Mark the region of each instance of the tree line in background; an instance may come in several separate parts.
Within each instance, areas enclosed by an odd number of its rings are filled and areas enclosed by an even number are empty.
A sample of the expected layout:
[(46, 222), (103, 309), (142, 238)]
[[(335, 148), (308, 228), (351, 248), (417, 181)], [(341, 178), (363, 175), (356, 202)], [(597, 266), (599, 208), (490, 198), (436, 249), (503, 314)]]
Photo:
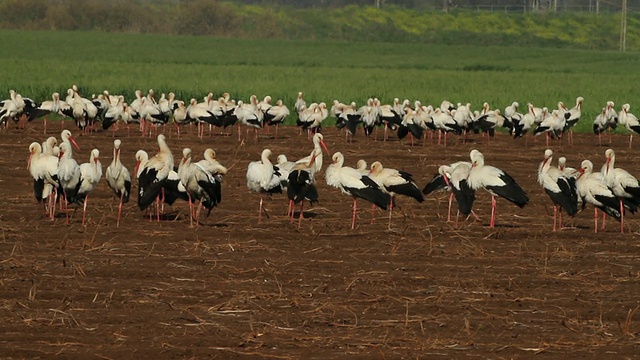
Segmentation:
[[(231, 0), (235, 3), (258, 5), (283, 5), (295, 7), (342, 7), (350, 5), (369, 6), (396, 6), (414, 9), (427, 10), (441, 10), (464, 9), (522, 11), (571, 11), (602, 12), (620, 11), (622, 2), (618, 0)], [(635, 10), (640, 10), (637, 5)]]
[[(620, 12), (599, 13), (550, 11), (508, 12), (470, 11), (463, 8), (472, 3), (477, 7), (490, 3), (496, 6), (514, 6), (518, 3), (530, 6), (572, 6), (597, 1), (593, 0), (481, 0), (474, 1), (450, 0), (378, 0), (383, 6), (377, 8), (372, 0), (242, 0), (227, 2), (212, 0), (50, 0), (0, 0), (0, 28), (32, 30), (72, 30), (123, 32), (251, 38), (306, 39), (352, 41), (413, 42), (449, 44), (478, 44), (536, 46), (565, 46), (590, 49), (618, 49), (620, 40)], [(629, 11), (626, 50), (640, 50), (640, 13)], [(615, 12), (615, 1), (603, 1), (599, 6), (608, 5)]]

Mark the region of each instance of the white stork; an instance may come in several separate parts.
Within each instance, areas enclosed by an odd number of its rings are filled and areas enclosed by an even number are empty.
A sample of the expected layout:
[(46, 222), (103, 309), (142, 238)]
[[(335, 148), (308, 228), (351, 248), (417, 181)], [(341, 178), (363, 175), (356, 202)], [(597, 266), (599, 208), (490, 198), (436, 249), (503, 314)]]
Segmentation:
[(70, 143), (63, 141), (60, 145), (60, 157), (58, 165), (58, 179), (64, 195), (65, 203), (66, 220), (69, 224), (68, 211), (68, 202), (76, 202), (76, 198), (80, 187), (81, 174), (80, 167), (77, 162), (72, 156), (72, 149)]
[[(295, 205), (300, 203), (300, 209), (298, 223), (298, 228), (300, 227), (304, 212), (303, 211), (304, 201), (307, 200), (312, 204), (318, 201), (318, 193), (315, 184), (315, 176), (316, 172), (314, 164), (317, 159), (316, 153), (313, 152), (308, 162), (298, 162), (292, 167), (287, 180), (287, 195), (289, 199), (290, 217), (290, 222), (293, 222)], [(323, 153), (320, 150), (320, 155)]]
[(560, 169), (551, 166), (553, 156), (553, 152), (550, 148), (544, 151), (544, 159), (540, 164), (538, 170), (538, 181), (552, 201), (554, 210), (553, 231), (557, 230), (556, 219), (559, 217), (560, 228), (562, 228), (562, 223), (561, 210), (564, 209), (569, 216), (574, 216), (578, 210), (577, 193), (575, 181), (574, 177), (567, 177)]
[(470, 187), (475, 190), (483, 188), (491, 194), (492, 202), (491, 218), (490, 223), (490, 228), (495, 227), (495, 219), (496, 201), (495, 196), (499, 196), (504, 198), (522, 208), (530, 201), (526, 193), (515, 181), (511, 176), (502, 170), (492, 166), (485, 165), (484, 160), (484, 156), (480, 151), (473, 149), (470, 153), (470, 157), (472, 166), (469, 172), (468, 181)]
[[(63, 100), (60, 99), (60, 95), (57, 91), (52, 94), (52, 100), (43, 101), (38, 108), (38, 109), (43, 111), (47, 113), (55, 113), (63, 117), (61, 124), (61, 126), (64, 126), (64, 117), (73, 117), (73, 114), (71, 106)], [(44, 122), (44, 133), (46, 133), (47, 119), (45, 115)]]
[(422, 191), (425, 196), (435, 191), (444, 190), (448, 190), (450, 193), (448, 205), (447, 222), (451, 222), (451, 208), (454, 195), (458, 204), (458, 213), (465, 215), (469, 215), (473, 213), (472, 206), (475, 199), (475, 191), (469, 187), (467, 180), (472, 164), (469, 162), (460, 161), (447, 165), (441, 165), (438, 169), (438, 174), (426, 185)]
[(333, 164), (329, 165), (325, 173), (326, 181), (328, 185), (338, 188), (344, 193), (353, 197), (353, 212), (351, 229), (355, 228), (356, 215), (357, 211), (357, 198), (364, 199), (373, 203), (385, 211), (392, 201), (390, 195), (382, 190), (377, 183), (367, 176), (362, 174), (355, 169), (350, 167), (344, 167), (344, 157), (342, 153), (336, 152), (332, 157)]
[(573, 131), (573, 127), (577, 124), (580, 119), (581, 115), (581, 110), (584, 98), (580, 96), (576, 98), (576, 105), (572, 108), (567, 110), (564, 114), (565, 121), (565, 125), (562, 133), (569, 132), (569, 141), (570, 145), (573, 145), (573, 139), (572, 135)]
[(621, 214), (619, 208), (619, 200), (607, 185), (600, 172), (593, 173), (593, 163), (589, 160), (583, 160), (576, 182), (578, 196), (582, 199), (583, 210), (587, 203), (594, 205), (594, 233), (598, 231), (598, 209), (621, 222)]
[(163, 186), (168, 177), (169, 173), (173, 170), (174, 160), (172, 153), (166, 142), (165, 136), (161, 133), (157, 138), (159, 148), (159, 152), (153, 157), (148, 160), (144, 165), (138, 160), (135, 172), (138, 173), (139, 188), (138, 201), (138, 205), (141, 210), (144, 210), (156, 200), (158, 200), (156, 209), (157, 221), (161, 220), (159, 206), (163, 196)]
[(29, 147), (30, 154), (27, 167), (34, 180), (34, 194), (38, 203), (42, 202), (45, 209), (45, 213), (53, 220), (54, 214), (56, 194), (57, 189), (59, 185), (58, 178), (58, 164), (59, 160), (57, 156), (42, 153), (42, 146), (34, 141)]
[(264, 194), (282, 193), (282, 188), (280, 178), (280, 173), (278, 167), (273, 165), (269, 158), (271, 154), (271, 149), (264, 149), (261, 154), (261, 160), (249, 162), (246, 175), (247, 187), (252, 191), (258, 192), (260, 195), (258, 223), (260, 223), (263, 206), (263, 198)]
[(90, 156), (90, 161), (87, 163), (80, 164), (80, 173), (81, 171), (80, 183), (77, 195), (77, 200), (81, 200), (83, 203), (83, 217), (82, 224), (84, 225), (86, 221), (86, 212), (89, 193), (96, 188), (102, 176), (102, 166), (99, 160), (99, 149), (92, 149)]
[(621, 125), (625, 126), (630, 133), (629, 142), (629, 148), (631, 148), (633, 136), (633, 133), (640, 133), (640, 122), (637, 117), (633, 114), (629, 112), (630, 104), (626, 103), (626, 104), (622, 105), (622, 109), (618, 115), (618, 121)]
[(114, 142), (113, 160), (107, 168), (105, 173), (105, 177), (108, 185), (119, 199), (117, 223), (117, 228), (119, 225), (123, 204), (128, 202), (129, 200), (131, 188), (131, 176), (129, 171), (122, 163), (120, 159), (120, 152), (121, 140), (117, 139)]
[[(180, 179), (186, 190), (189, 201), (191, 225), (192, 227), (194, 217), (197, 224), (201, 206), (204, 205), (210, 212), (213, 207), (217, 206), (220, 201), (220, 182), (206, 167), (199, 163), (192, 163), (191, 158), (191, 149), (185, 148), (183, 151), (183, 157), (179, 167), (178, 172)], [(194, 206), (197, 200), (199, 203), (197, 212)], [(208, 164), (208, 160), (204, 160), (205, 164)]]
[(605, 152), (606, 161), (601, 170), (605, 182), (612, 191), (612, 193), (619, 198), (621, 221), (620, 231), (624, 233), (624, 209), (625, 207), (634, 212), (640, 204), (640, 184), (637, 178), (632, 175), (624, 169), (615, 167), (615, 153), (613, 149), (607, 149)]
[(276, 103), (276, 104), (267, 108), (264, 112), (264, 122), (269, 126), (275, 126), (275, 139), (278, 139), (278, 129), (280, 124), (284, 123), (285, 119), (291, 114), (289, 109), (280, 98)]
[(380, 188), (383, 189), (391, 195), (391, 199), (389, 209), (389, 226), (390, 228), (392, 212), (395, 200), (395, 194), (398, 194), (413, 198), (420, 203), (424, 201), (423, 195), (413, 179), (411, 174), (407, 172), (390, 168), (385, 168), (380, 161), (376, 161), (371, 164), (371, 169), (368, 176), (377, 183)]
[(323, 163), (323, 149), (328, 153), (330, 153), (324, 141), (324, 136), (320, 133), (315, 133), (312, 139), (313, 149), (309, 155), (296, 161), (297, 164), (306, 164), (310, 163), (312, 158), (315, 158), (311, 169), (313, 178), (316, 174), (322, 170)]
[(237, 118), (238, 130), (238, 139), (240, 142), (241, 138), (240, 125), (244, 125), (247, 126), (247, 135), (248, 137), (249, 128), (254, 128), (254, 137), (257, 142), (258, 138), (258, 129), (262, 128), (264, 116), (263, 112), (257, 108), (258, 103), (256, 95), (251, 95), (249, 103), (245, 103), (239, 100), (232, 114)]

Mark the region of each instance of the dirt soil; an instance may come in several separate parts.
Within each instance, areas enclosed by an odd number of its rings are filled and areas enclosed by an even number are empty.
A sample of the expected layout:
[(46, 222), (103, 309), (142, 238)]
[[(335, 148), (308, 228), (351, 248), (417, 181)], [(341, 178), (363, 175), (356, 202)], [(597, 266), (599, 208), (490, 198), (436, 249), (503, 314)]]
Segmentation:
[[(480, 190), (474, 208), (482, 221), (467, 220), (458, 227), (446, 221), (448, 193), (430, 194), (422, 204), (400, 197), (389, 230), (386, 212), (377, 209), (375, 223), (370, 225), (370, 205), (360, 201), (357, 228), (350, 230), (352, 198), (325, 184), (324, 171), (317, 178), (320, 202), (307, 210), (300, 229), (288, 221), (286, 195), (280, 193), (265, 201), (269, 217), (257, 223), (259, 195), (247, 190), (245, 176), (248, 162), (258, 160), (263, 147), (294, 160), (310, 154), (312, 143), (295, 128), (281, 128), (279, 140), (263, 132), (258, 142), (251, 137), (240, 144), (234, 130), (231, 136), (216, 135), (199, 140), (193, 130), (178, 137), (167, 127), (167, 140), (177, 159), (183, 147), (191, 147), (199, 160), (207, 146), (216, 149), (218, 159), (230, 169), (223, 181), (223, 201), (200, 226), (189, 227), (188, 206), (183, 201), (167, 209), (164, 221), (150, 221), (136, 206), (136, 188), (124, 211), (121, 226), (116, 228), (117, 202), (104, 180), (88, 199), (88, 224), (81, 225), (82, 211), (72, 211), (71, 225), (66, 225), (62, 212), (51, 222), (34, 199), (32, 179), (26, 169), (29, 143), (60, 135), (60, 124), (54, 123), (45, 137), (41, 121), (24, 130), (12, 128), (0, 133), (0, 190), (2, 195), (0, 257), (0, 357), (5, 358), (227, 358), (336, 359), (531, 358), (603, 357), (632, 359), (640, 353), (640, 259), (638, 215), (627, 217), (628, 233), (620, 234), (618, 223), (610, 219), (606, 230), (593, 234), (593, 207), (588, 207), (558, 232), (552, 232), (551, 202), (536, 181), (537, 168), (546, 147), (543, 136), (528, 144), (500, 133), (489, 145), (481, 136), (473, 136), (469, 143), (411, 145), (393, 138), (388, 141), (367, 141), (360, 132), (353, 143), (345, 143), (344, 135), (333, 128), (323, 129), (330, 152), (342, 151), (350, 167), (360, 158), (412, 173), (421, 189), (433, 177), (439, 165), (467, 159), (470, 149), (477, 148), (485, 154), (486, 162), (510, 173), (529, 194), (531, 201), (523, 210), (499, 198), (496, 228), (489, 229), (490, 195)], [(616, 135), (610, 144), (599, 146), (594, 134), (575, 135), (574, 145), (552, 143), (556, 156), (567, 156), (569, 166), (576, 167), (587, 157), (600, 169), (608, 146), (618, 151), (616, 165), (640, 176), (640, 158), (628, 146), (628, 136)], [(99, 148), (104, 169), (111, 162), (113, 137), (111, 131), (76, 137), (81, 149), (73, 153), (78, 162), (87, 162), (92, 148)], [(145, 149), (153, 156), (157, 148), (155, 138), (143, 138), (123, 127), (115, 135), (122, 140), (123, 163), (133, 171), (135, 150)], [(331, 159), (325, 154), (325, 169)]]

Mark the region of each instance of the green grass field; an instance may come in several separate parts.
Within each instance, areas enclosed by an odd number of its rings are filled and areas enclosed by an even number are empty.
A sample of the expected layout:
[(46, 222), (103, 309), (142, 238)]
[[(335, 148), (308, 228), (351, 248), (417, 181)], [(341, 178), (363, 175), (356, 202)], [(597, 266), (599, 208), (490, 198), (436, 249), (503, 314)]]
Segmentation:
[(173, 91), (178, 97), (187, 101), (193, 97), (200, 100), (209, 91), (217, 95), (226, 91), (237, 99), (246, 99), (252, 94), (282, 99), (291, 107), (298, 91), (304, 91), (306, 101), (354, 101), (360, 106), (368, 97), (377, 96), (385, 104), (394, 98), (420, 100), (425, 104), (438, 105), (444, 98), (454, 102), (470, 102), (476, 110), (486, 101), (494, 108), (503, 108), (513, 101), (519, 101), (522, 107), (527, 103), (554, 108), (559, 100), (572, 107), (577, 96), (584, 96), (583, 120), (579, 125), (579, 130), (590, 131), (592, 119), (608, 99), (616, 102), (616, 108), (627, 102), (633, 106), (638, 98), (637, 86), (640, 82), (638, 54), (540, 48), (448, 46), (440, 45), (269, 40), (248, 40), (133, 34), (111, 34), (99, 32), (30, 32), (1, 30), (6, 49), (0, 55), (0, 91), (6, 99), (10, 88), (38, 101), (47, 100), (54, 91), (63, 92), (73, 84), (77, 84), (85, 96), (105, 90), (132, 98), (135, 90), (153, 88), (157, 93)]

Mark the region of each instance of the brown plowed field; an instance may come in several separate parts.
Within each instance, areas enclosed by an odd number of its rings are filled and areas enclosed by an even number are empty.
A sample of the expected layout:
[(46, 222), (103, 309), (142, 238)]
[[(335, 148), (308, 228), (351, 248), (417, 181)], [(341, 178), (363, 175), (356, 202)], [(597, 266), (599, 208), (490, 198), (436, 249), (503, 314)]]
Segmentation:
[[(81, 211), (72, 212), (71, 224), (67, 226), (63, 215), (50, 222), (33, 197), (32, 179), (26, 169), (29, 143), (44, 141), (42, 123), (33, 123), (25, 130), (11, 128), (0, 133), (0, 189), (2, 193), (0, 253), (0, 357), (5, 358), (306, 358), (361, 359), (504, 358), (591, 358), (631, 358), (640, 353), (640, 313), (635, 313), (640, 301), (639, 215), (628, 216), (628, 233), (620, 234), (617, 221), (609, 221), (606, 231), (593, 233), (593, 211), (590, 206), (574, 218), (572, 226), (555, 233), (551, 232), (551, 201), (536, 182), (536, 172), (545, 148), (543, 136), (526, 146), (523, 139), (515, 141), (502, 133), (488, 145), (477, 135), (468, 144), (414, 146), (396, 141), (367, 141), (360, 132), (353, 143), (345, 143), (343, 135), (333, 128), (323, 129), (330, 152), (342, 151), (351, 167), (361, 158), (412, 173), (421, 189), (433, 176), (438, 165), (466, 159), (474, 146), (485, 154), (486, 162), (510, 173), (530, 195), (531, 203), (523, 209), (498, 199), (497, 228), (489, 229), (490, 196), (481, 190), (473, 208), (483, 221), (469, 220), (458, 228), (446, 221), (448, 193), (429, 195), (423, 204), (401, 197), (388, 230), (387, 213), (378, 209), (374, 225), (369, 224), (370, 206), (362, 201), (356, 230), (350, 230), (351, 198), (326, 185), (323, 171), (317, 180), (320, 202), (309, 209), (299, 229), (286, 218), (287, 203), (285, 194), (264, 201), (270, 217), (257, 224), (259, 195), (247, 190), (245, 176), (248, 161), (257, 160), (264, 147), (293, 160), (310, 154), (311, 142), (295, 128), (281, 128), (279, 140), (263, 132), (259, 141), (238, 142), (236, 134), (198, 139), (194, 132), (166, 136), (177, 159), (183, 147), (191, 147), (198, 160), (206, 147), (215, 148), (218, 159), (230, 169), (223, 182), (223, 201), (200, 226), (189, 227), (187, 203), (176, 203), (160, 222), (151, 222), (135, 206), (135, 193), (124, 211), (121, 226), (116, 228), (117, 202), (104, 180), (89, 198), (87, 225), (81, 225)], [(575, 135), (575, 146), (553, 143), (556, 157), (564, 155), (572, 168), (588, 157), (598, 170), (604, 161), (604, 150), (592, 134)], [(73, 153), (78, 162), (87, 162), (91, 148), (99, 148), (104, 169), (111, 161), (113, 134), (100, 132), (76, 137), (81, 148)], [(142, 138), (121, 128), (115, 135), (123, 140), (123, 163), (133, 171), (135, 150), (143, 148), (153, 155), (157, 147), (154, 139)], [(628, 146), (628, 136), (617, 135), (610, 145), (619, 155), (616, 165), (640, 176), (640, 158)], [(59, 136), (60, 128), (55, 122), (49, 134)], [(325, 168), (331, 160), (325, 153)]]

